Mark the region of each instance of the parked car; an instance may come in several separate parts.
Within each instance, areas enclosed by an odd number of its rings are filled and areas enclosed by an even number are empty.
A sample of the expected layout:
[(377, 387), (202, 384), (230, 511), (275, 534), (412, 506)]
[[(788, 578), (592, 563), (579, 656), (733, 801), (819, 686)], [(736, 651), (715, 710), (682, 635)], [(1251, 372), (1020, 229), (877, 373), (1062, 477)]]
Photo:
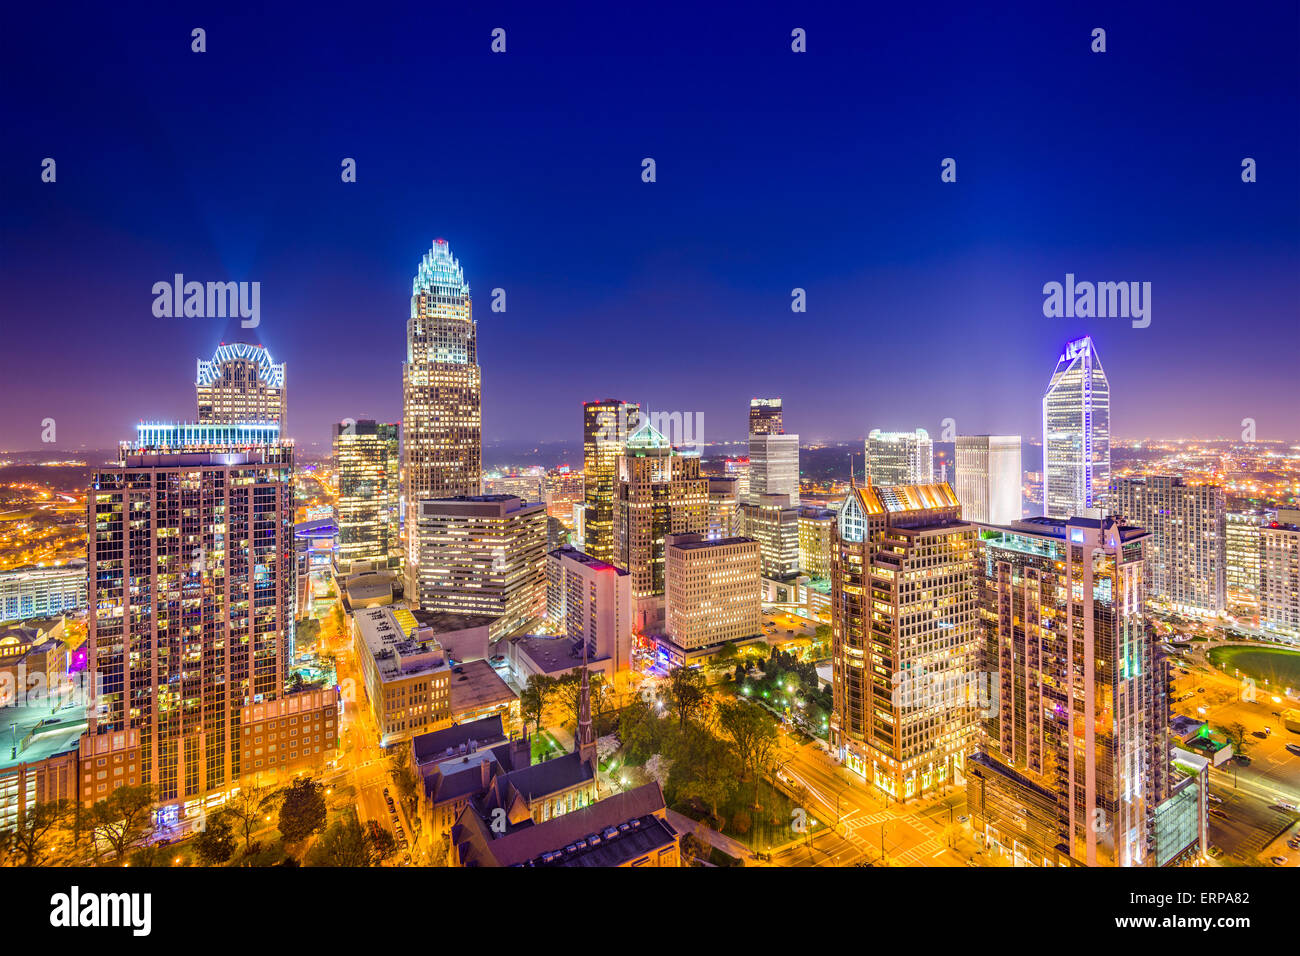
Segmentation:
[(1284, 866), (1288, 865), (1289, 861), (1286, 857), (1280, 856), (1274, 856), (1270, 859), (1272, 863), (1277, 866)]

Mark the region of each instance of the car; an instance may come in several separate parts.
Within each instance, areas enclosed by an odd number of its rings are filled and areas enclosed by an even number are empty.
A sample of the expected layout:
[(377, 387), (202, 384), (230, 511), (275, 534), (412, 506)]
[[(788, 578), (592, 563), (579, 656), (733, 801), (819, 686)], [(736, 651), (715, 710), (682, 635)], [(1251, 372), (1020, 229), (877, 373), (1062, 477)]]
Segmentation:
[(1218, 807), (1209, 808), (1209, 814), (1221, 818), (1227, 818), (1228, 814), (1222, 809)]
[(1300, 746), (1289, 742), (1286, 746), (1287, 751), (1291, 753), (1296, 755), (1300, 755)]
[(968, 822), (969, 817), (966, 815), (961, 815), (956, 818), (956, 822), (959, 824), (964, 824)]
[(1251, 736), (1261, 739), (1266, 739), (1267, 735), (1264, 731), (1254, 731)]
[(1287, 866), (1289, 862), (1288, 858), (1281, 856), (1274, 856), (1270, 859), (1272, 863), (1277, 866)]
[(1211, 793), (1206, 796), (1210, 803), (1221, 804), (1223, 801), (1223, 799), (1217, 795)]
[(1279, 809), (1291, 812), (1297, 812), (1297, 807), (1294, 803), (1283, 801), (1279, 801), (1274, 805)]
[(1198, 687), (1196, 691), (1196, 693), (1203, 693), (1205, 692), (1205, 688), (1203, 687)]

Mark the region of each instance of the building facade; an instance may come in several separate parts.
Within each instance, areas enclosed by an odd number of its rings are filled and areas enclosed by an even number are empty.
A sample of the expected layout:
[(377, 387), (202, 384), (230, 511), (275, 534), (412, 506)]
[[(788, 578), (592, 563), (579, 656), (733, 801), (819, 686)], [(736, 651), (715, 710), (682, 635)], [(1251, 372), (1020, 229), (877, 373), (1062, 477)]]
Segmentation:
[(482, 481), (481, 374), (477, 363), (476, 324), (473, 318), (470, 290), (459, 262), (451, 255), (447, 241), (438, 238), (423, 259), (414, 278), (403, 377), (402, 461), (404, 470), (407, 540), (407, 594), (418, 594), (420, 581), (418, 545), (410, 530), (418, 525), (420, 500), (480, 494)]
[(1263, 511), (1230, 511), (1225, 514), (1225, 563), (1226, 599), (1231, 613), (1249, 620), (1258, 617), (1261, 574), (1261, 530), (1265, 517)]
[(419, 552), (418, 605), (425, 610), (489, 616), (496, 619), (492, 629), (492, 639), (509, 634), (545, 614), (546, 506), (507, 495), (483, 495), (424, 500), (418, 503), (418, 516), (413, 536)]
[(65, 565), (46, 567), (27, 567), (0, 572), (0, 623), (72, 613), (86, 607), (87, 595), (87, 568), (85, 560), (75, 559)]
[(1030, 519), (1006, 527), (980, 526), (978, 555), (981, 623), (980, 669), (995, 675), (996, 705), (985, 710), (967, 789), (974, 825), (988, 842), (1014, 852), (1017, 862), (1032, 865), (1149, 866), (1156, 807), (1168, 790), (1169, 747), (1162, 715), (1168, 694), (1167, 678), (1143, 614), (1147, 532), (1111, 519)]
[(1300, 524), (1271, 521), (1261, 526), (1259, 613), (1261, 627), (1287, 640), (1300, 642)]
[(1211, 484), (1189, 484), (1181, 477), (1169, 475), (1146, 475), (1115, 478), (1110, 485), (1109, 509), (1129, 523), (1147, 530), (1146, 599), (1170, 607), (1178, 612), (1215, 616), (1226, 609), (1226, 522), (1225, 499), (1222, 486)]
[(547, 617), (572, 643), (586, 642), (588, 659), (594, 664), (611, 660), (613, 673), (630, 670), (633, 634), (632, 627), (634, 608), (629, 572), (570, 547), (550, 551), (546, 558), (547, 600)]
[(773, 433), (749, 435), (748, 449), (749, 463), (749, 479), (747, 500), (754, 500), (766, 495), (786, 495), (794, 506), (798, 505), (800, 492), (799, 469), (799, 438), (798, 434)]
[(614, 399), (584, 403), (584, 495), (583, 546), (586, 553), (597, 559), (609, 562), (614, 560), (614, 506), (617, 490), (619, 459), (625, 452), (628, 436), (638, 427), (640, 420), (640, 404)]
[(933, 444), (926, 429), (919, 428), (912, 432), (887, 432), (874, 428), (866, 438), (864, 451), (867, 477), (872, 485), (891, 486), (915, 484), (929, 484), (934, 481), (933, 458)]
[(205, 424), (224, 424), (255, 423), (278, 425), (283, 433), (286, 415), (285, 364), (275, 363), (263, 345), (245, 343), (222, 343), (211, 360), (198, 359), (196, 383), (198, 422)]
[(839, 510), (832, 567), (832, 649), (834, 710), (829, 741), (845, 765), (894, 799), (909, 800), (957, 781), (976, 731), (980, 701), (974, 666), (978, 621), (974, 571), (975, 527), (962, 520), (958, 500), (947, 484), (857, 487)]
[(805, 506), (798, 509), (798, 537), (799, 571), (812, 578), (820, 580), (829, 580), (831, 573), (831, 557), (833, 548), (836, 511), (831, 508)]
[(699, 534), (667, 535), (665, 542), (666, 580), (665, 603), (665, 629), (669, 638), (681, 648), (692, 650), (729, 641), (736, 641), (762, 634), (759, 542), (745, 537), (709, 538)]
[(402, 551), (399, 538), (400, 504), (399, 457), (399, 426), (367, 420), (349, 421), (333, 425), (332, 463), (337, 483), (337, 555), (339, 562), (370, 561), (381, 567), (395, 568), (400, 566)]
[(1091, 338), (1086, 336), (1068, 343), (1059, 358), (1042, 401), (1044, 457), (1044, 514), (1051, 517), (1101, 516), (1110, 478), (1110, 398), (1108, 381)]
[(961, 504), (964, 518), (972, 522), (1002, 524), (1017, 521), (1022, 517), (1022, 473), (1020, 436), (957, 436), (955, 443), (955, 491)]
[(755, 398), (750, 401), (748, 435), (784, 434), (782, 398)]
[(784, 582), (792, 581), (799, 574), (800, 544), (800, 507), (792, 504), (787, 494), (753, 496), (739, 507), (738, 534), (754, 539), (759, 543), (761, 558), (761, 574), (763, 578)]

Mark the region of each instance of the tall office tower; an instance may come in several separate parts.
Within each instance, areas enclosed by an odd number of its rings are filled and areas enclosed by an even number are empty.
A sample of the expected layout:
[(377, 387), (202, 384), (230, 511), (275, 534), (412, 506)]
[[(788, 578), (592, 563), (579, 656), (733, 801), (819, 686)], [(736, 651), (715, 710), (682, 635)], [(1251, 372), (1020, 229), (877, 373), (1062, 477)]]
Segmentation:
[(747, 499), (752, 501), (768, 495), (781, 495), (788, 496), (792, 505), (798, 506), (800, 493), (799, 474), (799, 436), (794, 434), (772, 433), (749, 435), (749, 478)]
[[(1263, 628), (1291, 641), (1300, 641), (1300, 524), (1272, 520), (1260, 528), (1260, 588), (1259, 593), (1260, 623)], [(1280, 517), (1290, 517), (1284, 513)]]
[(1108, 505), (1110, 511), (1121, 516), (1125, 521), (1148, 530), (1145, 595), (1148, 601), (1168, 605), (1178, 612), (1215, 616), (1226, 608), (1226, 531), (1225, 500), (1223, 486), (1187, 484), (1182, 477), (1165, 475), (1119, 477), (1110, 483)]
[(724, 463), (724, 476), (737, 478), (737, 494), (740, 501), (747, 500), (750, 492), (749, 476), (750, 470), (750, 462), (748, 457), (742, 458), (727, 458)]
[(583, 472), (573, 472), (566, 464), (557, 469), (546, 474), (543, 492), (548, 515), (558, 520), (569, 530), (577, 530), (577, 523), (575, 519), (575, 509), (582, 510), (585, 494)]
[(789, 495), (770, 495), (752, 496), (739, 507), (738, 534), (757, 540), (760, 545), (762, 578), (788, 583), (799, 575), (799, 506), (791, 504)]
[(605, 562), (614, 562), (614, 542), (613, 521), (619, 458), (624, 452), (629, 434), (636, 430), (640, 422), (640, 404), (611, 399), (584, 403), (584, 470), (585, 498), (583, 540), (585, 553)]
[(799, 572), (815, 579), (829, 580), (831, 572), (831, 556), (833, 545), (836, 513), (833, 509), (821, 507), (803, 506), (798, 511), (798, 538)]
[(738, 478), (724, 476), (708, 476), (709, 511), (708, 518), (708, 534), (712, 537), (730, 537), (736, 534), (739, 520), (738, 510), (740, 502), (738, 490)]
[(661, 434), (646, 421), (627, 438), (625, 453), (619, 457), (613, 516), (613, 563), (631, 572), (637, 629), (643, 632), (658, 625), (661, 613), (665, 583), (664, 538), (669, 534), (707, 531), (709, 507), (708, 479), (700, 475), (700, 459), (678, 454)]
[(955, 443), (956, 463), (955, 490), (962, 507), (963, 517), (970, 522), (1005, 524), (1020, 520), (1022, 512), (1021, 436), (981, 436), (958, 436)]
[(666, 535), (665, 544), (666, 579), (665, 602), (665, 629), (669, 638), (682, 649), (692, 650), (762, 634), (761, 587), (759, 577), (759, 543), (746, 537), (707, 538), (699, 534)]
[[(248, 708), (284, 697), (292, 650), (296, 580), (292, 443), (280, 441), (275, 424), (140, 424), (136, 442), (122, 444), (118, 464), (96, 471), (88, 497), (89, 667), (98, 691), (82, 753), (104, 754), (100, 765), (82, 758), (84, 767), (120, 767), (127, 756), (138, 771), (133, 784), (153, 786), (158, 803), (188, 803), (231, 787), (256, 768), (244, 761), (242, 726)], [(96, 774), (82, 785), (85, 801), (100, 799), (131, 778)]]
[(546, 562), (547, 596), (547, 618), (575, 643), (587, 642), (587, 659), (593, 664), (610, 660), (614, 674), (631, 668), (633, 600), (631, 590), (631, 577), (626, 571), (594, 558), (573, 547), (563, 547), (547, 553)]
[(1100, 516), (1109, 483), (1110, 463), (1109, 383), (1089, 336), (1066, 343), (1042, 400), (1044, 457), (1044, 507), (1046, 515), (1052, 517)]
[(1226, 598), (1229, 610), (1240, 617), (1253, 618), (1258, 614), (1261, 571), (1261, 527), (1264, 522), (1263, 511), (1229, 511), (1225, 517), (1225, 562)]
[(750, 401), (749, 418), (749, 435), (784, 434), (782, 415), (782, 398), (755, 398)]
[(476, 349), (476, 324), (472, 317), (470, 290), (458, 261), (451, 255), (447, 241), (438, 238), (423, 258), (414, 281), (407, 331), (407, 354), (403, 369), (403, 410), (402, 435), (407, 538), (407, 595), (419, 593), (421, 579), (414, 530), (419, 520), (419, 503), (424, 499), (479, 495), (482, 481), (481, 378)]
[(917, 484), (930, 484), (934, 482), (933, 458), (933, 444), (926, 430), (918, 427), (914, 432), (886, 432), (874, 428), (866, 438), (864, 450), (867, 476), (871, 485), (890, 486)]
[(262, 423), (285, 427), (286, 400), (284, 363), (274, 363), (267, 349), (261, 345), (238, 342), (219, 346), (211, 360), (199, 359), (197, 363), (196, 392), (199, 424), (221, 424)]
[(547, 517), (543, 503), (529, 503), (509, 495), (483, 495), (421, 500), (414, 535), (419, 555), (419, 606), (425, 610), (495, 617), (488, 634), (492, 640), (512, 633), (545, 613), (545, 560), (547, 537)]
[(978, 715), (974, 667), (978, 622), (974, 564), (976, 528), (962, 520), (958, 500), (947, 484), (856, 487), (839, 511), (832, 563), (832, 639), (834, 715), (831, 724), (831, 743), (846, 766), (897, 799), (904, 800), (928, 793), (956, 779), (975, 733)]
[(984, 713), (978, 749), (967, 765), (967, 793), (975, 828), (986, 840), (1014, 851), (1017, 860), (1031, 865), (1150, 866), (1156, 808), (1169, 754), (1165, 728), (1152, 708), (1168, 688), (1160, 687), (1161, 673), (1143, 614), (1146, 532), (1109, 518), (1042, 518), (1025, 519), (1005, 528), (981, 526), (978, 555), (982, 630), (980, 669), (996, 674), (996, 698)]
[(399, 426), (367, 420), (348, 421), (333, 425), (333, 467), (337, 481), (337, 556), (341, 564), (357, 561), (376, 562), (378, 567), (398, 568), (401, 558), (399, 535)]

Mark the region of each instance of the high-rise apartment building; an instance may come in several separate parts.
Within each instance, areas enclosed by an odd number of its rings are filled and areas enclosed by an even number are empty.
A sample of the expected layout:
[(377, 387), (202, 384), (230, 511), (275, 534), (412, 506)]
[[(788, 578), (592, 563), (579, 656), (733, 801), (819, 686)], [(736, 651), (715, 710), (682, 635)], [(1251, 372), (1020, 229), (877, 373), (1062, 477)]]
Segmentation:
[(1022, 514), (1021, 436), (978, 435), (974, 436), (957, 436), (955, 443), (955, 491), (961, 504), (963, 517), (970, 522), (1006, 524), (1019, 520)]
[[(1300, 524), (1278, 521), (1269, 521), (1260, 528), (1260, 568), (1259, 611), (1260, 623), (1263, 628), (1291, 641), (1300, 641)], [(1289, 513), (1281, 513), (1280, 518), (1290, 517)]]
[(438, 238), (423, 258), (413, 282), (410, 315), (407, 325), (407, 352), (403, 370), (403, 408), (402, 435), (407, 537), (407, 594), (418, 594), (421, 582), (416, 536), (410, 532), (418, 524), (420, 502), (424, 499), (479, 495), (482, 481), (481, 379), (476, 347), (476, 324), (472, 316), (471, 297), (460, 263), (451, 255), (447, 241)]
[(895, 799), (904, 800), (929, 793), (957, 779), (976, 731), (979, 697), (974, 668), (978, 621), (974, 571), (975, 527), (962, 520), (958, 500), (947, 484), (855, 487), (838, 514), (832, 566), (832, 640), (834, 713), (831, 723), (831, 744), (845, 765)]
[(594, 666), (609, 660), (614, 674), (631, 668), (633, 604), (630, 573), (571, 547), (563, 547), (548, 553), (546, 558), (547, 618), (572, 641), (587, 643), (586, 657)]
[(640, 424), (640, 404), (613, 399), (599, 401), (584, 403), (584, 464), (585, 502), (583, 522), (584, 551), (593, 557), (608, 562), (614, 562), (614, 505), (618, 475), (618, 462), (626, 447), (628, 437)]
[(759, 543), (746, 537), (707, 538), (699, 534), (666, 535), (665, 542), (666, 581), (665, 598), (665, 629), (669, 638), (682, 649), (692, 650), (762, 634), (761, 591), (759, 576)]
[(933, 444), (927, 431), (921, 427), (912, 432), (887, 432), (874, 428), (867, 437), (864, 450), (867, 476), (872, 485), (891, 486), (934, 483)]
[(196, 389), (199, 424), (232, 424), (251, 423), (274, 424), (284, 430), (286, 406), (285, 363), (274, 363), (266, 348), (259, 344), (237, 342), (219, 345), (211, 360), (198, 359)]
[(967, 795), (974, 826), (988, 841), (1014, 852), (1017, 862), (1033, 865), (1144, 866), (1154, 862), (1156, 809), (1167, 793), (1170, 753), (1163, 700), (1167, 699), (1167, 678), (1143, 614), (1146, 532), (1111, 518), (1031, 518), (1006, 527), (981, 526), (978, 556), (981, 593), (980, 669), (996, 675), (996, 696), (984, 713), (978, 749), (967, 765)]
[(1258, 614), (1261, 572), (1261, 527), (1264, 522), (1264, 512), (1257, 511), (1230, 511), (1225, 514), (1225, 562), (1226, 596), (1229, 610), (1237, 615), (1252, 619)]
[(1181, 477), (1169, 475), (1146, 475), (1115, 478), (1110, 484), (1108, 509), (1125, 521), (1148, 531), (1146, 566), (1146, 598), (1180, 612), (1215, 616), (1226, 608), (1226, 527), (1225, 498), (1222, 486), (1211, 484), (1189, 484)]
[(701, 475), (699, 458), (677, 453), (662, 435), (646, 421), (627, 438), (625, 453), (619, 457), (613, 516), (613, 562), (631, 573), (633, 598), (636, 603), (636, 625), (641, 632), (657, 625), (661, 614), (665, 582), (664, 539), (667, 534), (707, 532), (709, 508), (708, 480)]
[[(233, 787), (241, 776), (274, 768), (270, 753), (256, 753), (256, 766), (244, 761), (243, 720), (251, 707), (284, 698), (292, 651), (296, 586), (294, 543), (293, 444), (279, 440), (276, 424), (141, 424), (136, 442), (122, 445), (118, 465), (96, 470), (88, 496), (89, 627), (88, 662), (98, 690), (83, 751), (83, 798), (90, 803), (129, 783), (152, 786), (159, 803), (188, 804)], [(135, 768), (130, 777), (107, 772), (127, 765)]]
[(510, 634), (545, 614), (545, 560), (547, 537), (547, 518), (544, 505), (505, 495), (484, 495), (420, 500), (414, 535), (419, 555), (418, 604), (424, 610), (489, 616), (495, 619), (489, 633), (492, 640)]
[(750, 401), (748, 435), (782, 434), (784, 432), (782, 402), (782, 398), (755, 398)]
[(1091, 338), (1086, 336), (1068, 343), (1059, 358), (1042, 401), (1044, 457), (1044, 507), (1046, 516), (1066, 518), (1080, 516), (1100, 517), (1110, 478), (1110, 399), (1108, 382)]
[(399, 458), (399, 426), (367, 420), (347, 421), (333, 425), (332, 463), (337, 483), (337, 555), (341, 565), (355, 561), (375, 561), (379, 567), (398, 568), (402, 554), (399, 538), (400, 504)]

